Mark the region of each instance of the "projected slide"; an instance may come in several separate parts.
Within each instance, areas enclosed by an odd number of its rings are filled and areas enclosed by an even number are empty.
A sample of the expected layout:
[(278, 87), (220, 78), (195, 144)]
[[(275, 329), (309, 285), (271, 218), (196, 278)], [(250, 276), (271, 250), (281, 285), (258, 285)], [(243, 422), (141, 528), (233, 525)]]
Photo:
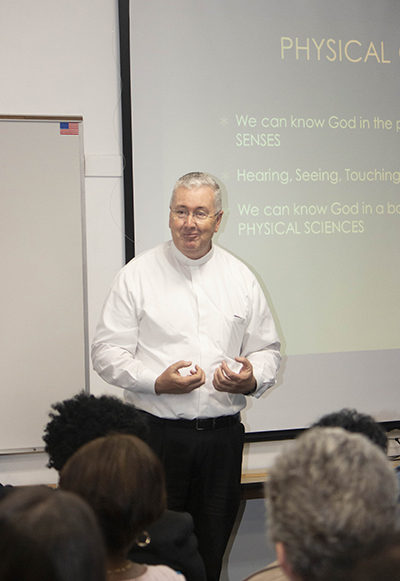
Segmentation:
[(252, 402), (245, 420), (250, 431), (304, 427), (320, 414), (349, 405), (375, 415), (380, 420), (399, 419), (400, 329), (400, 100), (400, 6), (393, 2), (365, 0), (348, 2), (276, 0), (223, 1), (137, 0), (131, 3), (131, 41), (135, 195), (137, 246), (139, 252), (168, 238), (167, 216), (170, 192), (177, 177), (189, 171), (205, 171), (217, 178), (223, 188), (225, 215), (217, 242), (244, 261), (257, 275), (265, 291), (279, 331), (285, 357), (278, 388), (260, 402)]

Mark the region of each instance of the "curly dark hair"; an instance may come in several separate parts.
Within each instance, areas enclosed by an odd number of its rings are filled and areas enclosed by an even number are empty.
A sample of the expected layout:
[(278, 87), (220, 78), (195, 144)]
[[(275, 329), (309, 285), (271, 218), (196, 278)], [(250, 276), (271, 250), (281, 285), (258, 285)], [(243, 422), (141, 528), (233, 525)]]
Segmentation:
[(46, 427), (43, 439), (45, 443), (45, 450), (49, 456), (48, 467), (60, 471), (75, 451), (88, 442), (111, 433), (117, 433), (132, 434), (145, 441), (148, 441), (149, 429), (147, 421), (143, 414), (132, 405), (124, 403), (120, 398), (104, 395), (98, 397), (81, 392), (73, 398), (56, 403), (51, 406), (54, 411), (49, 414), (51, 419)]
[(369, 415), (360, 413), (354, 409), (344, 408), (345, 409), (325, 415), (319, 419), (316, 423), (312, 424), (311, 428), (318, 427), (340, 427), (352, 433), (360, 433), (364, 435), (381, 448), (386, 454), (388, 446), (388, 441), (386, 431)]

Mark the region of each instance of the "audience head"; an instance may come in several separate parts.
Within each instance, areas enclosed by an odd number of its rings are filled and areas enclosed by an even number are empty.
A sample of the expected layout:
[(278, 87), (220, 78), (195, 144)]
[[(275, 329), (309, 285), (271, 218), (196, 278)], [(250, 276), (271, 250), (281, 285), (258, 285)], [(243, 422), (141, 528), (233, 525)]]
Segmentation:
[(341, 427), (346, 430), (353, 433), (360, 433), (368, 437), (373, 442), (379, 446), (387, 454), (388, 442), (387, 435), (384, 429), (369, 415), (360, 413), (353, 409), (345, 408), (339, 411), (325, 415), (312, 425), (311, 428), (318, 427)]
[(381, 534), (395, 531), (397, 520), (397, 508), (398, 486), (396, 475), (379, 448), (362, 435), (350, 433), (340, 428), (314, 428), (304, 433), (279, 456), (270, 471), (266, 487), (266, 501), (272, 539), (276, 545), (278, 559), (289, 578), (299, 580), (323, 580), (333, 560), (349, 551), (353, 551), (366, 544), (375, 541)]
[(118, 398), (104, 395), (99, 397), (81, 393), (74, 397), (52, 405), (54, 412), (50, 413), (51, 421), (47, 424), (43, 438), (46, 445), (45, 450), (49, 456), (48, 466), (60, 471), (70, 456), (83, 445), (88, 442), (111, 433), (123, 433), (132, 434), (146, 441), (149, 433), (148, 425), (143, 415), (133, 405), (127, 404)]
[(102, 581), (106, 579), (105, 551), (101, 532), (96, 517), (88, 505), (76, 495), (42, 486), (19, 488), (0, 502), (0, 581)]
[(104, 535), (109, 558), (124, 557), (139, 535), (153, 522), (160, 518), (166, 507), (166, 497), (163, 468), (158, 458), (145, 442), (134, 436), (125, 434), (115, 434), (96, 439), (82, 446), (66, 463), (60, 473), (60, 488), (78, 494), (88, 502), (98, 517)]
[(222, 212), (222, 198), (219, 184), (208, 174), (201, 172), (192, 172), (184, 175), (178, 179), (174, 186), (170, 202), (170, 207), (174, 206), (173, 205), (176, 191), (180, 188), (193, 189), (203, 187), (210, 187), (214, 194), (215, 212)]

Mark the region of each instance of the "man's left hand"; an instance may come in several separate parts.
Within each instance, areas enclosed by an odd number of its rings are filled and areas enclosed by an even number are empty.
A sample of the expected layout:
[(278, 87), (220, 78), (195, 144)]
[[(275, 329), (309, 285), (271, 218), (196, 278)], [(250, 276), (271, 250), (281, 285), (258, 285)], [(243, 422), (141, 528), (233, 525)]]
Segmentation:
[(245, 394), (250, 392), (256, 387), (256, 380), (253, 374), (253, 369), (252, 365), (248, 359), (244, 357), (235, 357), (236, 361), (242, 364), (242, 366), (238, 374), (230, 369), (225, 361), (215, 370), (213, 380), (213, 386), (218, 391), (227, 392), (237, 394)]

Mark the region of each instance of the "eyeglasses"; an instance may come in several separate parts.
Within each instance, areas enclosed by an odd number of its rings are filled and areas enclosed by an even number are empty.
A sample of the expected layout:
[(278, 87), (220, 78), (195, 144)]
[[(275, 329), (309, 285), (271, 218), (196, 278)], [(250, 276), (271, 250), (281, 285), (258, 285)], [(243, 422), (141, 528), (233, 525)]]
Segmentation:
[(196, 223), (204, 223), (208, 219), (216, 217), (220, 212), (220, 211), (214, 214), (210, 215), (202, 210), (195, 210), (194, 212), (190, 212), (186, 209), (172, 210), (171, 208), (171, 212), (176, 220), (186, 221), (190, 214)]

